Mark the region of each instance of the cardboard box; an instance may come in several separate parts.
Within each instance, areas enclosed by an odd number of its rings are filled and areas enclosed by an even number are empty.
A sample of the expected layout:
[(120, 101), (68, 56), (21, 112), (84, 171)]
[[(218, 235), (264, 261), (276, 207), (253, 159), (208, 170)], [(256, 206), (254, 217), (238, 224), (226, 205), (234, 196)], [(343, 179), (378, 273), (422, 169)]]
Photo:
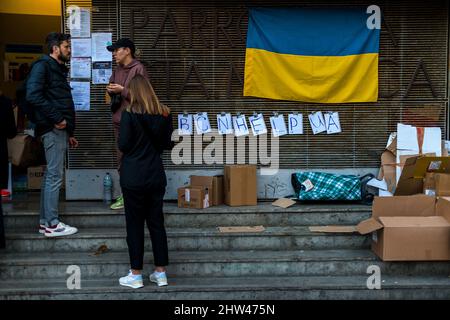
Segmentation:
[(435, 192), (436, 196), (450, 196), (450, 174), (439, 173), (435, 173), (437, 174), (434, 174), (435, 182)]
[(27, 181), (28, 189), (31, 190), (40, 190), (41, 188), (42, 180), (45, 170), (46, 166), (38, 166), (36, 167), (29, 167), (27, 170)]
[(423, 192), (423, 180), (427, 173), (450, 173), (450, 157), (441, 157), (419, 156), (415, 156), (407, 159), (404, 166), (399, 180), (394, 195), (398, 196), (419, 194)]
[(423, 181), (423, 193), (427, 195), (436, 195), (435, 191), (436, 191), (435, 177), (435, 173), (433, 173), (429, 172), (428, 174), (427, 172)]
[[(43, 166), (29, 167), (27, 170), (27, 186), (28, 190), (40, 190), (44, 173), (46, 168), (46, 165), (41, 165)], [(61, 189), (65, 189), (65, 174), (63, 174)]]
[(256, 169), (256, 165), (229, 165), (224, 168), (225, 175), (224, 176), (224, 182), (225, 204), (232, 206), (236, 206), (257, 205), (257, 190)]
[(45, 157), (44, 150), (42, 144), (39, 140), (32, 137), (26, 134), (19, 134), (12, 139), (8, 139), (8, 149), (9, 161), (15, 166), (26, 168), (32, 166), (40, 165), (45, 164)]
[(218, 176), (190, 176), (190, 186), (200, 186), (208, 189), (209, 196), (210, 200), (210, 206), (215, 206), (223, 204), (224, 200), (223, 183), (223, 176), (222, 175)]
[(178, 207), (183, 208), (190, 208), (203, 209), (209, 207), (209, 196), (207, 191), (204, 187), (196, 186), (188, 186), (182, 187), (177, 189), (178, 193)]
[(384, 261), (445, 261), (450, 260), (450, 198), (439, 198), (437, 204), (434, 197), (423, 195), (409, 196), (379, 197), (374, 198), (372, 217), (358, 224), (357, 229), (359, 233), (364, 234), (372, 233), (372, 250)]

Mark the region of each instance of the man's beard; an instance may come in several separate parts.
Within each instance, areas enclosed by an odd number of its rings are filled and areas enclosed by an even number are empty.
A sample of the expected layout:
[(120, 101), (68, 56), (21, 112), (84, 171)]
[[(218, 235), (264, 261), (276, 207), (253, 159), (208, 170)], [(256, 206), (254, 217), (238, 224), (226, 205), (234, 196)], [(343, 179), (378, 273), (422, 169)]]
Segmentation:
[(70, 56), (66, 56), (61, 53), (60, 53), (58, 57), (59, 60), (65, 63), (70, 61)]

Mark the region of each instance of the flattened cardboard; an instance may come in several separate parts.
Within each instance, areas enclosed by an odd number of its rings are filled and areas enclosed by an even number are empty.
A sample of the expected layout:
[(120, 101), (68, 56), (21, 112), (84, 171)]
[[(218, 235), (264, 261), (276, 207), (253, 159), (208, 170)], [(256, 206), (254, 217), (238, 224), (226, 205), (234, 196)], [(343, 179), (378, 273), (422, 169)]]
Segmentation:
[(370, 218), (368, 219), (363, 221), (359, 223), (356, 227), (356, 229), (359, 233), (364, 235), (375, 231), (383, 228), (383, 226), (378, 220), (374, 218)]
[(381, 216), (431, 216), (435, 215), (435, 198), (421, 194), (410, 196), (379, 197), (374, 198), (372, 209), (372, 217), (377, 218)]
[(225, 204), (232, 206), (252, 206), (257, 205), (257, 190), (256, 169), (255, 165), (228, 165), (224, 167), (224, 184)]
[(357, 232), (357, 230), (355, 226), (312, 226), (308, 229), (312, 232), (331, 233), (353, 233)]
[(293, 200), (285, 198), (280, 198), (278, 199), (272, 203), (272, 205), (277, 206), (283, 208), (287, 208), (297, 203)]
[(397, 148), (397, 137), (394, 137), (392, 141), (387, 147), (386, 149), (391, 152), (394, 156), (394, 157), (396, 156)]
[(190, 176), (190, 186), (201, 186), (207, 188), (209, 193), (211, 206), (215, 206), (223, 204), (223, 176)]
[(265, 228), (262, 226), (233, 226), (229, 227), (218, 227), (219, 232), (226, 233), (243, 233), (250, 232), (248, 233), (255, 232), (261, 232), (265, 231)]
[(436, 196), (450, 196), (450, 174), (436, 173), (435, 175), (434, 173), (435, 179), (435, 186)]

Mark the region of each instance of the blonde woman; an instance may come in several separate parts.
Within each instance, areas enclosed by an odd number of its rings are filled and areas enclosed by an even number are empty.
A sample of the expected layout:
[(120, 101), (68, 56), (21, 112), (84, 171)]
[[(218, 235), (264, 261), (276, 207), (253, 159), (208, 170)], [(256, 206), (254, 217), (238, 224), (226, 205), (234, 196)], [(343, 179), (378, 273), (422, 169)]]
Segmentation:
[(143, 287), (142, 273), (144, 250), (144, 224), (146, 223), (150, 233), (153, 250), (155, 269), (150, 276), (150, 280), (160, 286), (168, 285), (165, 267), (168, 265), (168, 248), (163, 213), (163, 200), (166, 184), (166, 177), (161, 156), (163, 150), (172, 148), (171, 135), (173, 130), (172, 119), (169, 108), (160, 103), (149, 81), (143, 75), (137, 75), (129, 82), (130, 104), (122, 113), (120, 125), (119, 148), (123, 154), (120, 173), (120, 181), (124, 198), (127, 235), (127, 241), (129, 252), (131, 268), (127, 276), (120, 278), (119, 283), (124, 286), (135, 288)]

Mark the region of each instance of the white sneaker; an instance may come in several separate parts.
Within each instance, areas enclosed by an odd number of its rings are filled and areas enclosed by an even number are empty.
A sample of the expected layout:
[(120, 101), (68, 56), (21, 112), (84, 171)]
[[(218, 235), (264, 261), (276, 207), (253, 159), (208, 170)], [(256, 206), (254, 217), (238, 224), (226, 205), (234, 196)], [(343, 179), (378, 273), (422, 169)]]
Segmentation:
[(119, 284), (123, 286), (130, 287), (135, 289), (143, 287), (143, 280), (142, 275), (133, 275), (131, 271), (131, 269), (126, 277), (121, 277), (119, 280)]
[(39, 233), (41, 234), (45, 234), (45, 232), (46, 226), (42, 224), (40, 224), (39, 227)]
[(48, 237), (54, 237), (70, 235), (74, 234), (78, 232), (78, 228), (72, 227), (61, 222), (54, 228), (48, 227), (45, 228), (45, 236)]
[(155, 270), (150, 276), (150, 281), (156, 283), (157, 283), (158, 286), (167, 286), (168, 284), (167, 277), (165, 272), (157, 273)]

